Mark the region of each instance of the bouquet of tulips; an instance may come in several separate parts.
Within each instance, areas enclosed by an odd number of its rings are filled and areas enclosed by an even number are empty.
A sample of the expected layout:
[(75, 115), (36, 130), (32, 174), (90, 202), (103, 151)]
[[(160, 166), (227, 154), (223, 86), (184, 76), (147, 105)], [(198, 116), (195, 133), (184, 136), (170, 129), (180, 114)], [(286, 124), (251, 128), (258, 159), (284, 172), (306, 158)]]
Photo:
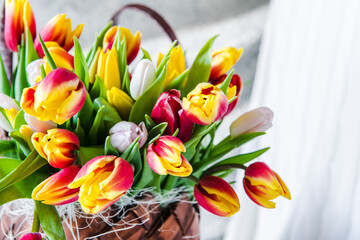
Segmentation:
[[(190, 67), (186, 66), (184, 51), (175, 41), (165, 54), (159, 54), (156, 66), (147, 51), (142, 49), (142, 59), (139, 53), (141, 36), (138, 31), (134, 36), (129, 29), (109, 24), (97, 37), (88, 54), (84, 53), (78, 40), (84, 25), (78, 25), (73, 31), (71, 21), (62, 13), (51, 19), (36, 35), (36, 26), (32, 10), (27, 0), (11, 0), (6, 2), (4, 37), (7, 48), (17, 57), (17, 65), (6, 72), (6, 62), (0, 58), (0, 127), (5, 130), (8, 137), (0, 142), (0, 204), (21, 198), (31, 198), (35, 201), (34, 232), (39, 232), (40, 225), (48, 239), (64, 239), (61, 222), (55, 206), (79, 202), (83, 211), (88, 214), (95, 214), (103, 211), (130, 192), (135, 195), (149, 188), (160, 194), (178, 188), (184, 189), (205, 209), (219, 216), (230, 216), (239, 211), (240, 205), (235, 191), (223, 178), (236, 168), (245, 169), (243, 184), (246, 194), (258, 205), (268, 208), (275, 208), (272, 200), (281, 195), (290, 199), (290, 192), (279, 176), (263, 162), (257, 162), (245, 167), (245, 164), (266, 152), (268, 148), (223, 159), (230, 151), (263, 134), (271, 125), (273, 114), (269, 108), (261, 107), (243, 114), (230, 125), (230, 135), (214, 145), (217, 129), (225, 116), (234, 110), (243, 86), (241, 78), (231, 69), (241, 56), (243, 50), (230, 47), (212, 50), (215, 36), (205, 44)], [(133, 61), (134, 69), (130, 74), (129, 66)], [(42, 235), (33, 233), (34, 239)]]

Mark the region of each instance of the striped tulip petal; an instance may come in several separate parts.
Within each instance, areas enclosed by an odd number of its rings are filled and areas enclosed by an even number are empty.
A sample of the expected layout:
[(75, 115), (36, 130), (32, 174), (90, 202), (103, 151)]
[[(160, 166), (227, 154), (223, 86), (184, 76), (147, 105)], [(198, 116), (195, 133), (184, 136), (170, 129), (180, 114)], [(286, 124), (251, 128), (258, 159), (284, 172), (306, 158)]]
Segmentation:
[(235, 192), (231, 186), (227, 182), (220, 178), (215, 176), (207, 176), (199, 180), (199, 183), (195, 185), (194, 190), (194, 195), (199, 205), (206, 209), (208, 211), (214, 214), (219, 216), (228, 217), (234, 214), (239, 211), (240, 205), (239, 200)]
[(37, 232), (38, 233), (28, 233), (24, 235), (24, 236), (19, 239), (21, 240), (42, 240), (42, 236), (41, 234)]

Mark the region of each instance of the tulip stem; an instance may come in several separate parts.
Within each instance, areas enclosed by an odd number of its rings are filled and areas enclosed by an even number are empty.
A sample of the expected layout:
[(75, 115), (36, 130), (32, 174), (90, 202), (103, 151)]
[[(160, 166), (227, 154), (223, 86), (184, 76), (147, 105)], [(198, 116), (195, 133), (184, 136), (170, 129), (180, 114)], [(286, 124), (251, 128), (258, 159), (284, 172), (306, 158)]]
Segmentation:
[(186, 177), (185, 178), (190, 180), (196, 183), (196, 185), (199, 181), (200, 180), (196, 177), (192, 175), (190, 175)]
[(225, 170), (232, 169), (236, 168), (245, 170), (248, 168), (245, 165), (241, 164), (222, 164), (224, 165), (220, 165), (212, 167), (203, 172), (202, 176), (206, 176), (214, 174)]
[(40, 228), (40, 223), (35, 207), (34, 209), (33, 221), (32, 226), (32, 232), (39, 232)]

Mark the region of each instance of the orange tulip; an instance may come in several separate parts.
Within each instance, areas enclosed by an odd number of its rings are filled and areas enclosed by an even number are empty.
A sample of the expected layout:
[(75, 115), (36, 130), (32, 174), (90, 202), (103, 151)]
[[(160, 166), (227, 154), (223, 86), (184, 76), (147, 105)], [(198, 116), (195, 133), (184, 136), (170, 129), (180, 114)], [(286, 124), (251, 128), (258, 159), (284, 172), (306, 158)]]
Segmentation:
[(214, 51), (213, 50), (211, 69), (210, 80), (213, 80), (218, 78), (224, 74), (232, 68), (240, 58), (242, 54), (242, 49), (241, 47), (238, 51), (236, 48), (232, 47), (224, 47), (226, 48), (221, 48)]

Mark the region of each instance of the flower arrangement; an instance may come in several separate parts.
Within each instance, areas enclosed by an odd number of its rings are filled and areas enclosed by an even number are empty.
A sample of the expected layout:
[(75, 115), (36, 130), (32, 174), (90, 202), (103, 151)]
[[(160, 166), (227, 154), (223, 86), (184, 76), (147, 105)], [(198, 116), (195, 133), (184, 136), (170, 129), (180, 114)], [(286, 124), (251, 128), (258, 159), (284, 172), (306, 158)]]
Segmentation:
[[(0, 186), (0, 205), (19, 198), (32, 198), (35, 202), (35, 210), (33, 232), (39, 232), (40, 225), (48, 239), (64, 239), (61, 221), (55, 206), (79, 202), (83, 211), (88, 214), (96, 214), (103, 211), (129, 193), (135, 195), (149, 188), (160, 194), (178, 188), (187, 191), (189, 196), (194, 198), (201, 207), (216, 215), (229, 217), (239, 211), (240, 205), (237, 195), (231, 186), (223, 178), (236, 168), (245, 169), (243, 184), (246, 194), (258, 205), (268, 208), (274, 208), (276, 204), (272, 200), (280, 196), (290, 199), (290, 192), (280, 177), (263, 162), (257, 162), (245, 167), (245, 164), (266, 152), (268, 148), (223, 159), (227, 153), (261, 135), (271, 126), (273, 112), (264, 106), (243, 114), (230, 125), (230, 135), (218, 143), (214, 144), (216, 132), (224, 117), (234, 110), (243, 87), (242, 79), (231, 69), (241, 57), (242, 50), (231, 47), (211, 50), (215, 37), (211, 38), (200, 51), (191, 66), (187, 67), (182, 47), (175, 41), (164, 55), (160, 53), (156, 66), (146, 50), (142, 49), (143, 57), (137, 62), (133, 62), (140, 52), (141, 33), (133, 34), (126, 28), (109, 24), (97, 37), (89, 52), (85, 55), (78, 40), (83, 28), (82, 24), (72, 29), (71, 19), (60, 13), (52, 19), (36, 34), (36, 24), (29, 2), (25, 0), (11, 0), (6, 2), (4, 37), (6, 45), (18, 58), (17, 66), (7, 74), (4, 61), (0, 57), (0, 126), (8, 133), (9, 139), (0, 141)], [(42, 235), (38, 233), (30, 233), (22, 239), (41, 239)], [(130, 73), (129, 64), (136, 64), (134, 71)], [(68, 52), (73, 48), (74, 55)]]

